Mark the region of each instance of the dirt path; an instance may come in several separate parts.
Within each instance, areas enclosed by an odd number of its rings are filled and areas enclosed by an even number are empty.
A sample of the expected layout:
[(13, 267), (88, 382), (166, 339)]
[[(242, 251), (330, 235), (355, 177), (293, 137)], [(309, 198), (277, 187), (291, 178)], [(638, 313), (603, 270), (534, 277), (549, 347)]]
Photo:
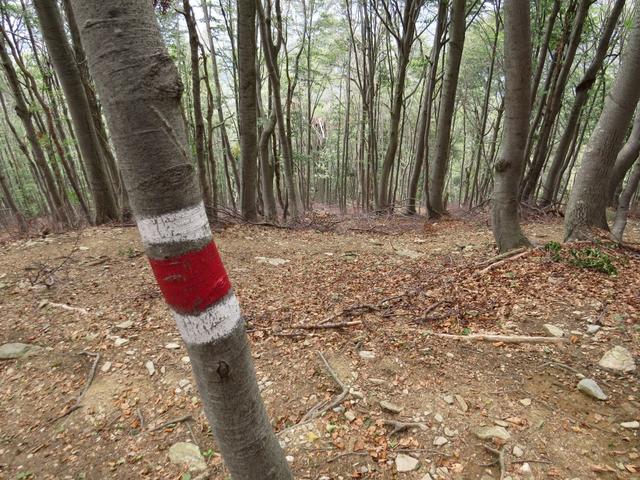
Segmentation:
[[(604, 352), (617, 345), (626, 347), (637, 360), (640, 350), (640, 255), (598, 246), (611, 257), (619, 275), (611, 276), (571, 265), (568, 260), (556, 261), (540, 248), (479, 275), (480, 264), (495, 255), (487, 226), (454, 220), (424, 227), (418, 221), (388, 220), (369, 224), (342, 222), (333, 232), (295, 231), (258, 227), (233, 226), (216, 235), (220, 250), (247, 317), (260, 384), (275, 428), (282, 430), (296, 424), (318, 401), (331, 399), (341, 392), (318, 357), (320, 351), (350, 392), (343, 404), (307, 424), (286, 430), (281, 436), (297, 479), (369, 478), (374, 479), (500, 478), (496, 455), (482, 446), (504, 451), (505, 478), (640, 478), (640, 431), (622, 428), (620, 423), (640, 420), (639, 372), (614, 373), (597, 366)], [(0, 255), (0, 343), (21, 342), (44, 347), (37, 355), (0, 363), (0, 479), (197, 478), (199, 474), (169, 462), (168, 448), (180, 441), (197, 443), (208, 464), (208, 478), (226, 478), (199, 404), (185, 350), (156, 289), (134, 228), (104, 228), (7, 244)], [(438, 337), (433, 333), (549, 335), (543, 325), (549, 323), (563, 329), (570, 341), (560, 344), (469, 343)], [(527, 233), (540, 244), (561, 239), (561, 224), (528, 224)], [(578, 373), (595, 379), (610, 398), (603, 403), (577, 392)], [(78, 408), (66, 415), (87, 382), (94, 358), (78, 352), (100, 353), (95, 377)], [(290, 327), (316, 324), (327, 320), (361, 322), (343, 329), (307, 330)], [(474, 432), (481, 426), (503, 427), (509, 438), (481, 441)], [(385, 419), (422, 424), (393, 435)], [(398, 463), (413, 461), (398, 455), (408, 455), (420, 462), (413, 471), (398, 474)], [(154, 427), (187, 414), (194, 418), (153, 431)], [(380, 401), (390, 401), (402, 410), (395, 414), (381, 408)], [(639, 226), (630, 225), (631, 239), (640, 240)], [(595, 335), (586, 333), (590, 323), (602, 327)]]

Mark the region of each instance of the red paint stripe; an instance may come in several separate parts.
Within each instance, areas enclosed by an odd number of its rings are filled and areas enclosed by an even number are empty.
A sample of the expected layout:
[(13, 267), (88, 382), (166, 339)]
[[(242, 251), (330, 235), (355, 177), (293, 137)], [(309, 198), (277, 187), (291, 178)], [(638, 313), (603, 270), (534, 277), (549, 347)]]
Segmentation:
[(214, 242), (212, 241), (202, 249), (166, 259), (149, 259), (150, 263), (159, 286), (167, 303), (177, 311), (184, 313), (196, 313), (204, 310), (226, 295), (231, 287), (227, 274)]

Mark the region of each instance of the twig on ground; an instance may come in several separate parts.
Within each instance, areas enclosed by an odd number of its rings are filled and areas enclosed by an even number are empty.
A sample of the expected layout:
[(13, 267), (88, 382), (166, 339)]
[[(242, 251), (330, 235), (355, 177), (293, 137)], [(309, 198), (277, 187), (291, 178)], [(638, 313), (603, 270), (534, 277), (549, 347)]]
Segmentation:
[(312, 325), (294, 325), (287, 328), (296, 329), (312, 330), (321, 329), (335, 329), (354, 326), (362, 324), (362, 321), (348, 321), (346, 322), (331, 323), (327, 323)]
[(329, 402), (321, 402), (316, 405), (304, 415), (299, 424), (304, 423), (309, 420), (316, 418), (328, 410), (341, 403), (349, 395), (349, 386), (342, 382), (332, 368), (322, 353), (318, 351), (318, 355), (323, 363), (328, 374), (342, 389), (341, 393), (337, 395), (334, 399)]
[(493, 448), (487, 445), (482, 445), (486, 450), (497, 455), (498, 457), (498, 462), (500, 470), (500, 480), (502, 480), (504, 477), (506, 469), (505, 464), (505, 460), (504, 447), (499, 450)]
[(97, 368), (99, 362), (101, 357), (99, 353), (86, 352), (84, 351), (79, 353), (79, 355), (85, 355), (95, 357), (88, 376), (84, 386), (82, 390), (79, 395), (75, 399), (73, 405), (60, 415), (51, 420), (51, 423), (55, 422), (60, 419), (65, 417), (77, 409), (81, 408), (80, 404), (84, 396), (90, 387), (94, 380)]
[[(500, 260), (490, 264), (484, 268), (474, 273), (474, 276), (478, 276), (486, 273), (503, 264), (516, 259), (523, 257), (533, 250), (526, 250), (518, 253), (514, 255), (510, 255)], [(518, 250), (514, 250), (515, 253)]]
[(140, 431), (143, 431), (145, 428), (145, 420), (142, 412), (139, 406), (136, 410), (136, 414), (138, 418), (140, 427)]
[(512, 460), (512, 463), (535, 463), (548, 464), (552, 464), (552, 462), (547, 460), (539, 459), (519, 459), (517, 460)]
[(165, 422), (161, 424), (147, 430), (149, 432), (153, 432), (164, 429), (165, 428), (172, 425), (184, 422), (191, 420), (194, 420), (192, 416), (190, 415), (184, 415), (186, 416), (179, 417)]
[(84, 308), (71, 306), (66, 304), (51, 302), (47, 302), (45, 306), (50, 306), (63, 309), (65, 310), (77, 312), (83, 315), (89, 315), (89, 311), (88, 310)]
[(456, 340), (475, 341), (484, 341), (496, 343), (524, 343), (533, 344), (556, 343), (564, 343), (569, 342), (567, 338), (533, 336), (520, 336), (516, 335), (512, 336), (508, 335), (484, 334), (460, 335), (437, 333), (432, 334), (442, 338), (447, 338)]

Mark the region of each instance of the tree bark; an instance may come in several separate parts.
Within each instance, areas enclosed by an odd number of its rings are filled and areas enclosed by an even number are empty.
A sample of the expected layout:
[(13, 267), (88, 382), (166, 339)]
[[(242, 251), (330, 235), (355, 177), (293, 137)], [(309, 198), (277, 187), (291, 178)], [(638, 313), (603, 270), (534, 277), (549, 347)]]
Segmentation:
[(630, 204), (633, 196), (637, 192), (640, 181), (640, 160), (636, 159), (635, 165), (629, 177), (626, 185), (620, 196), (612, 229), (612, 234), (620, 243), (622, 240), (627, 221)]
[(433, 160), (430, 164), (429, 207), (429, 217), (438, 217), (446, 213), (446, 206), (444, 200), (445, 179), (449, 162), (452, 125), (459, 72), (465, 36), (465, 18), (466, 8), (464, 0), (452, 0), (449, 50), (443, 82), (440, 107), (438, 118), (435, 143), (435, 152)]
[(606, 212), (608, 183), (615, 160), (615, 156), (619, 151), (640, 96), (638, 81), (640, 74), (640, 5), (636, 4), (634, 8), (633, 26), (625, 47), (620, 68), (615, 81), (607, 97), (599, 120), (591, 136), (573, 187), (565, 216), (565, 237), (569, 240), (589, 239), (591, 227), (608, 230)]
[(506, 89), (505, 100), (504, 141), (499, 158), (494, 168), (495, 174), (492, 204), (492, 230), (500, 253), (530, 244), (522, 232), (519, 222), (519, 212), (518, 183), (525, 160), (525, 150), (530, 118), (531, 70), (531, 49), (530, 20), (528, 2), (524, 0), (506, 0), (504, 5), (505, 13), (505, 30), (504, 34), (505, 54), (505, 77)]
[(237, 4), (238, 8), (237, 23), (238, 46), (239, 118), (240, 142), (242, 167), (241, 210), (243, 218), (248, 221), (255, 221), (257, 217), (257, 202), (256, 198), (257, 186), (257, 149), (256, 66), (256, 0), (238, 0)]
[(213, 241), (191, 159), (187, 153), (186, 126), (180, 111), (180, 101), (183, 89), (176, 67), (166, 49), (150, 2), (133, 2), (129, 0), (71, 0), (78, 19), (91, 73), (102, 101), (136, 219), (150, 263), (165, 299), (173, 311), (178, 327), (187, 347), (206, 414), (225, 462), (234, 480), (288, 480), (292, 478), (284, 455), (270, 425), (260, 395), (240, 309)]
[(446, 24), (447, 14), (447, 2), (444, 0), (439, 0), (436, 27), (431, 54), (429, 59), (430, 63), (428, 78), (424, 85), (423, 95), (418, 126), (416, 135), (415, 162), (410, 181), (408, 193), (408, 202), (406, 210), (406, 215), (412, 215), (416, 213), (417, 192), (422, 171), (426, 164), (428, 153), (428, 144), (431, 120), (431, 116), (438, 64), (442, 43), (442, 34)]
[(615, 163), (612, 170), (609, 182), (607, 197), (609, 204), (614, 204), (616, 192), (623, 181), (625, 176), (637, 158), (640, 153), (640, 109), (637, 109), (631, 132), (623, 147), (617, 155)]
[(601, 69), (608, 50), (610, 41), (625, 3), (625, 0), (616, 0), (606, 24), (598, 45), (595, 55), (581, 80), (575, 88), (575, 98), (564, 132), (556, 149), (553, 161), (550, 167), (545, 180), (541, 202), (542, 206), (550, 205), (554, 200), (558, 178), (570, 146), (577, 133), (577, 129), (582, 110), (588, 99), (590, 91), (596, 80), (597, 75)]
[(118, 207), (110, 185), (109, 180), (101, 153), (101, 148), (94, 127), (93, 120), (81, 77), (70, 46), (67, 40), (61, 15), (56, 3), (45, 0), (34, 0), (34, 4), (53, 65), (59, 79), (69, 107), (77, 140), (86, 169), (94, 204), (95, 215), (93, 221), (98, 225), (112, 221), (116, 221), (119, 217)]

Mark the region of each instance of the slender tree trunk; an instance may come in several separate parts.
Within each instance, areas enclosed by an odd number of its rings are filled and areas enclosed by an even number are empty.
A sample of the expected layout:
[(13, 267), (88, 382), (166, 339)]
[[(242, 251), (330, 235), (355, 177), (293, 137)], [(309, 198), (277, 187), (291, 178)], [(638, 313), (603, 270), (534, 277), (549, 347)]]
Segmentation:
[(631, 201), (634, 194), (638, 191), (638, 187), (640, 183), (640, 160), (637, 159), (634, 167), (627, 181), (627, 184), (623, 190), (619, 198), (614, 221), (612, 228), (612, 235), (621, 243), (627, 222), (628, 214)]
[(26, 233), (28, 229), (27, 223), (22, 213), (18, 207), (14, 199), (11, 191), (7, 183), (6, 179), (2, 170), (2, 166), (0, 163), (0, 190), (3, 192), (4, 200), (16, 221), (20, 234)]
[(606, 215), (608, 181), (615, 162), (615, 156), (621, 148), (624, 137), (640, 97), (638, 82), (640, 75), (640, 5), (636, 4), (634, 8), (633, 26), (625, 47), (620, 68), (615, 81), (606, 99), (602, 113), (591, 136), (573, 187), (565, 216), (565, 236), (570, 240), (590, 238), (590, 228), (594, 227), (608, 230)]
[(561, 139), (555, 151), (554, 158), (549, 170), (544, 184), (541, 202), (542, 206), (548, 205), (554, 201), (555, 186), (558, 182), (558, 176), (565, 161), (568, 149), (576, 135), (578, 125), (582, 110), (588, 99), (590, 91), (596, 80), (597, 75), (601, 69), (608, 50), (610, 41), (625, 3), (625, 0), (616, 0), (606, 24), (598, 45), (595, 55), (581, 80), (575, 88), (575, 99)]
[(506, 81), (504, 141), (498, 161), (495, 166), (494, 189), (492, 201), (492, 228), (499, 252), (503, 252), (529, 244), (520, 227), (519, 216), (518, 182), (525, 160), (525, 150), (530, 118), (531, 66), (531, 43), (528, 1), (522, 0), (505, 0), (505, 31), (504, 35), (505, 51), (505, 71)]
[(15, 105), (15, 110), (23, 125), (32, 151), (33, 157), (40, 172), (43, 178), (47, 193), (51, 199), (52, 214), (55, 220), (66, 226), (71, 223), (65, 211), (63, 199), (59, 191), (54, 177), (45, 157), (44, 152), (40, 144), (33, 122), (32, 114), (27, 105), (16, 73), (7, 51), (4, 37), (0, 34), (0, 59), (10, 88), (13, 94)]
[(119, 216), (117, 203), (112, 191), (101, 153), (101, 148), (94, 127), (93, 120), (81, 77), (79, 72), (70, 46), (67, 41), (62, 19), (56, 3), (45, 0), (34, 0), (34, 4), (42, 29), (43, 36), (47, 45), (50, 56), (64, 92), (71, 113), (74, 129), (84, 163), (86, 167), (90, 188), (94, 202), (95, 216), (93, 220), (98, 225), (117, 220)]
[(418, 125), (416, 135), (415, 158), (415, 162), (409, 185), (408, 198), (408, 202), (406, 210), (406, 215), (412, 215), (416, 213), (416, 206), (419, 181), (428, 156), (428, 145), (434, 92), (439, 58), (442, 45), (442, 34), (446, 24), (447, 14), (447, 2), (444, 0), (439, 0), (435, 34), (431, 51), (429, 72), (427, 81), (425, 81)]
[(445, 180), (449, 162), (451, 134), (459, 72), (465, 36), (465, 20), (466, 6), (464, 0), (452, 0), (449, 50), (442, 88), (442, 95), (437, 125), (435, 144), (435, 152), (433, 160), (430, 164), (429, 207), (429, 215), (434, 218), (445, 214), (446, 208), (444, 197)]
[(244, 219), (250, 221), (257, 220), (257, 202), (256, 198), (257, 184), (257, 131), (256, 86), (256, 4), (256, 0), (238, 0), (237, 31), (238, 43), (239, 112), (238, 110), (239, 119), (241, 158), (242, 163), (241, 212)]
[(177, 70), (166, 49), (150, 2), (132, 2), (128, 0), (71, 0), (77, 16), (92, 75), (102, 100), (123, 171), (132, 206), (149, 260), (165, 299), (172, 309), (180, 332), (186, 343), (205, 411), (226, 464), (233, 480), (288, 480), (292, 477), (280, 446), (272, 430), (261, 399), (240, 309), (213, 241), (202, 199), (186, 147), (186, 129), (180, 113), (181, 82)]
[(616, 192), (623, 181), (625, 176), (637, 158), (640, 152), (640, 108), (637, 108), (635, 117), (630, 135), (622, 148), (617, 155), (615, 163), (612, 170), (610, 180), (609, 180), (607, 197), (609, 204), (614, 204)]
[(545, 27), (544, 36), (539, 48), (535, 74), (532, 84), (531, 101), (532, 107), (535, 100), (546, 61), (545, 63), (548, 52), (549, 45), (556, 19), (560, 9), (560, 0), (554, 0), (552, 9), (547, 19), (547, 22)]
[(196, 162), (200, 187), (204, 199), (205, 209), (209, 215), (211, 211), (211, 191), (209, 182), (207, 180), (205, 158), (205, 146), (204, 142), (205, 130), (201, 96), (201, 83), (199, 53), (199, 43), (196, 20), (189, 0), (183, 0), (183, 15), (185, 16), (189, 39), (191, 70), (191, 79), (192, 97), (195, 130), (194, 134), (194, 138), (196, 157)]
[(561, 107), (562, 99), (568, 78), (571, 71), (576, 52), (579, 45), (582, 32), (589, 9), (594, 0), (581, 0), (573, 22), (573, 26), (566, 54), (556, 82), (553, 94), (549, 97), (545, 111), (544, 118), (538, 137), (534, 157), (523, 183), (521, 198), (528, 201), (533, 199), (536, 187), (544, 166), (550, 144), (550, 139), (556, 119)]

